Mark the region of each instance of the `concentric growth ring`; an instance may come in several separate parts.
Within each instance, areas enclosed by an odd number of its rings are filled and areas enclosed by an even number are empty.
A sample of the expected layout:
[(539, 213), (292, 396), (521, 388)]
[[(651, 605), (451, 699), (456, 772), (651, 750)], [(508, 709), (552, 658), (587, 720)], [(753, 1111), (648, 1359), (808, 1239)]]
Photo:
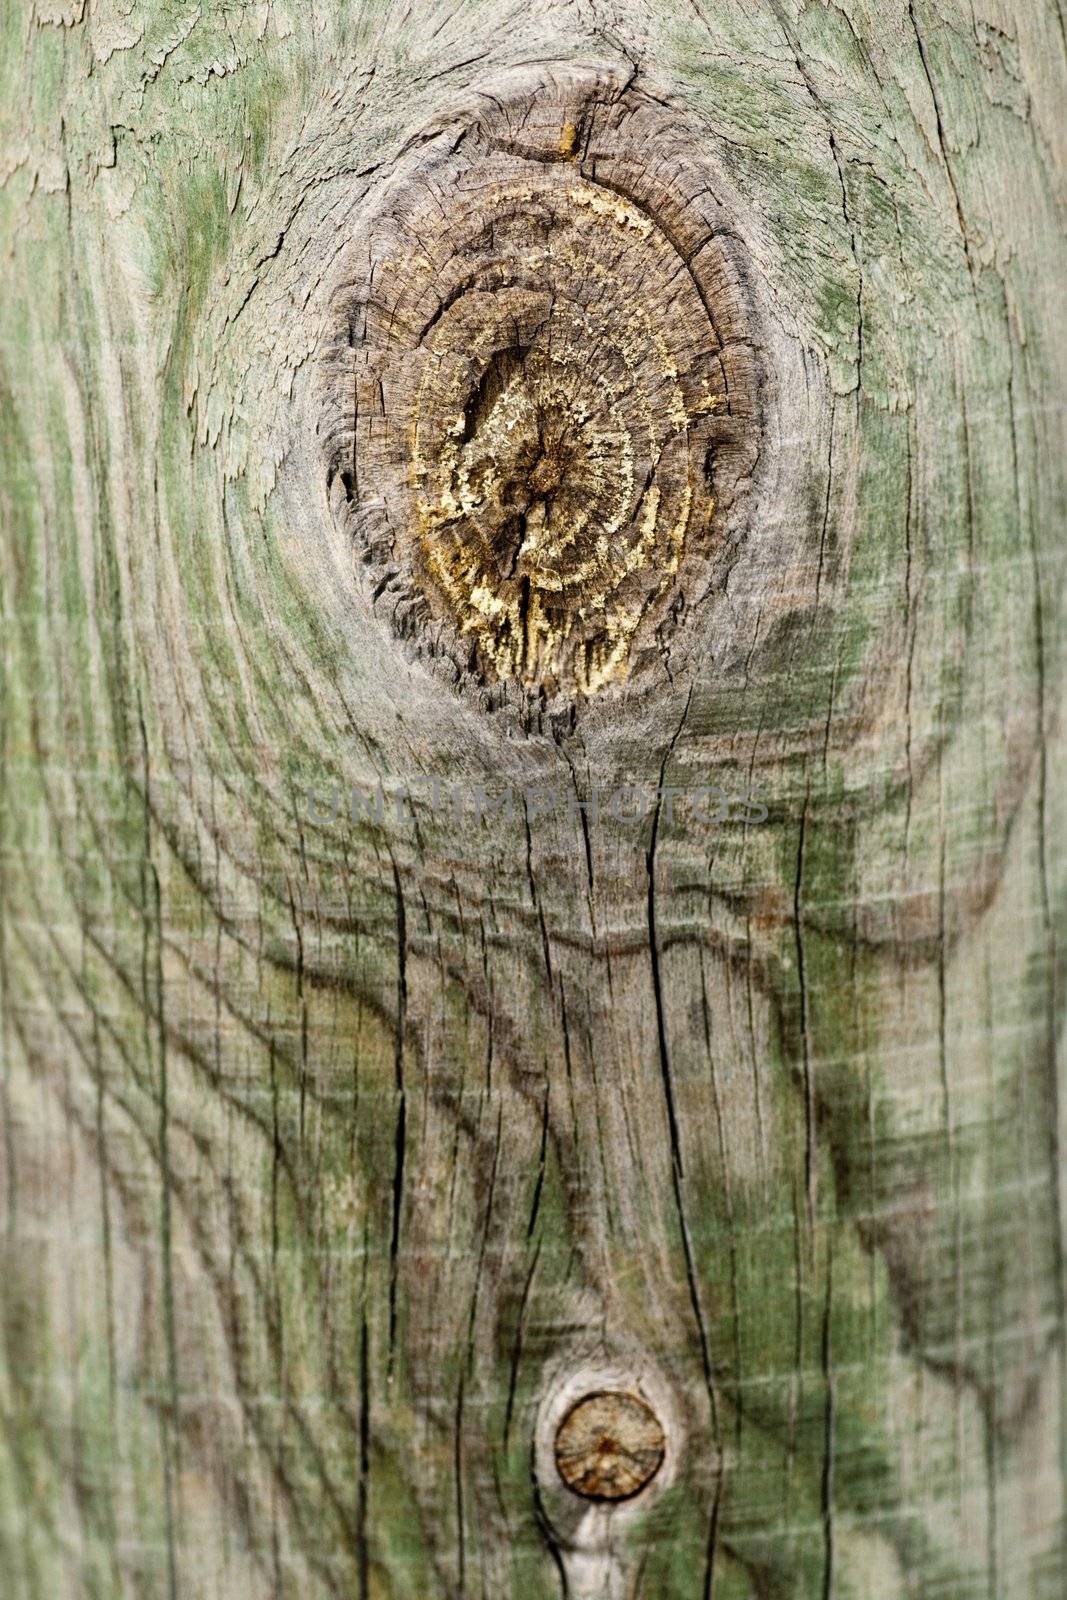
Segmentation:
[(730, 502), (755, 458), (758, 395), (737, 250), (708, 184), (693, 167), (693, 137), (655, 106), (598, 78), (499, 103), (448, 140), (427, 140), (426, 155), (398, 181), (347, 261), (339, 344), (331, 351), (330, 386), (335, 417), (327, 432), (359, 553), (375, 570), (375, 598), (389, 606), (398, 630), (451, 653), (484, 680), (513, 679), (548, 692), (589, 693), (625, 676), (680, 592), (685, 569), (711, 561), (721, 544)]

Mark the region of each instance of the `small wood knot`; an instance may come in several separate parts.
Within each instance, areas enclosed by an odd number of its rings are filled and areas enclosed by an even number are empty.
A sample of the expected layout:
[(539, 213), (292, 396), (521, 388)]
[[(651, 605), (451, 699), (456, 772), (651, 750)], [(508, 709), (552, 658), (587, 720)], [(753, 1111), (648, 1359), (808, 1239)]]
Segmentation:
[(664, 1461), (666, 1441), (662, 1425), (646, 1403), (632, 1394), (615, 1391), (597, 1391), (581, 1398), (569, 1409), (556, 1434), (554, 1455), (561, 1478), (573, 1492), (591, 1500), (618, 1501), (634, 1496), (650, 1482)]

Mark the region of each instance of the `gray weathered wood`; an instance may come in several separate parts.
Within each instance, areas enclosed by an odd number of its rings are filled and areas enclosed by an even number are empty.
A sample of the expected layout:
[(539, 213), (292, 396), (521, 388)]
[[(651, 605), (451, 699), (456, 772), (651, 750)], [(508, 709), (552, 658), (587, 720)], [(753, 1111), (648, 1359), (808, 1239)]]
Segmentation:
[[(0, 516), (1, 536), (0, 1588), (23, 1597), (502, 1596), (1059, 1600), (1067, 1584), (1063, 1054), (1067, 807), (1064, 779), (1067, 34), (1057, 2), (812, 0), (418, 1), (31, 0), (0, 13)], [(590, 112), (604, 176), (630, 159), (652, 214), (717, 229), (754, 402), (732, 435), (684, 395), (686, 449), (716, 445), (716, 507), (663, 585), (644, 572), (646, 616), (622, 671), (572, 683), (568, 649), (494, 657), (406, 567), (403, 446), (343, 401), (396, 336), (338, 322), (365, 305), (372, 221), (409, 217), (417, 185), (451, 208), (483, 158), (473, 127), (559, 140), (543, 184), (597, 184), (596, 159), (565, 105)], [(645, 1491), (614, 1506), (575, 1497), (555, 1470), (554, 1433), (573, 1401), (598, 1388), (639, 1391), (665, 1428), (665, 1459)], [(617, 262), (638, 319), (682, 336), (661, 281), (647, 287), (606, 222), (579, 236), (590, 262)], [(389, 484), (380, 548), (346, 461)], [(662, 794), (645, 816), (621, 819), (605, 803), (626, 783)], [(715, 824), (705, 789), (755, 798)], [(401, 283), (434, 295), (405, 244)]]

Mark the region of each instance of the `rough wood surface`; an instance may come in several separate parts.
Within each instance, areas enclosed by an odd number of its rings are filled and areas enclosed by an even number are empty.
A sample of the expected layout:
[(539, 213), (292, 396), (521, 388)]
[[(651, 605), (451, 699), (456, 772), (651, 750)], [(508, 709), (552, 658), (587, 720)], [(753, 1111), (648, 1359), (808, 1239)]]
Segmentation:
[[(5, 1597), (607, 1597), (611, 1600), (1059, 1600), (1067, 1586), (1063, 1048), (1067, 814), (1063, 717), (1067, 360), (1067, 33), (1057, 0), (841, 0), (446, 0), (28, 0), (0, 11), (0, 600), (0, 1038), (0, 1570)], [(615, 1503), (575, 1495), (555, 1460), (563, 1419), (590, 1392), (639, 1395), (664, 1429), (664, 1459), (645, 1489)], [(622, 537), (532, 634), (530, 606), (610, 507)], [(534, 233), (494, 193), (533, 166)], [(560, 450), (559, 396), (590, 414), (577, 456)], [(741, 352), (742, 414), (726, 406), (725, 349)], [(459, 564), (448, 496), (471, 484)], [(625, 578), (656, 486), (655, 538)], [(541, 302), (585, 296), (590, 329)], [(672, 544), (687, 483), (703, 511)]]
[(759, 460), (760, 390), (754, 313), (747, 314), (743, 250), (700, 159), (700, 133), (628, 81), (572, 69), (567, 74), (525, 73), (500, 81), (416, 146), (406, 176), (344, 244), (330, 310), (338, 330), (323, 374), (327, 473), (358, 558), (373, 568), (375, 600), (424, 651), (451, 647), (459, 671), (527, 686), (540, 704), (560, 704), (628, 678), (643, 653), (661, 678), (670, 639), (692, 593), (726, 572), (725, 531)]

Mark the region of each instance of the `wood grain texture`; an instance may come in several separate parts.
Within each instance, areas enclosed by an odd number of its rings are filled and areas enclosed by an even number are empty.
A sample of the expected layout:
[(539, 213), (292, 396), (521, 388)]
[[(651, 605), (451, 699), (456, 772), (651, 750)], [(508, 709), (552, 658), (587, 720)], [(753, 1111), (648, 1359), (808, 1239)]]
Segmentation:
[[(1067, 1583), (1063, 1061), (1067, 800), (1063, 779), (1067, 38), (1056, 0), (1014, 11), (994, 0), (717, 0), (617, 1), (38, 0), (0, 13), (1, 1012), (0, 1571), (13, 1598), (561, 1596), (619, 1600), (1059, 1600)], [(365, 330), (338, 325), (338, 306), (366, 303), (368, 229), (409, 216), (413, 186), (478, 166), (498, 117), (544, 156), (548, 110), (560, 125), (539, 192), (598, 183), (612, 157), (558, 111), (573, 92), (618, 145), (659, 220), (705, 206), (747, 297), (739, 314), (760, 380), (734, 507), (678, 561), (621, 678), (540, 693), (513, 653), (490, 670), (416, 568), (403, 515), (374, 545), (341, 461), (362, 416), (386, 466), (394, 446), (356, 401)], [(560, 1480), (553, 1445), (570, 1407), (597, 1389), (641, 1394), (664, 1426), (665, 1461), (643, 1492), (613, 1505), (584, 1501)], [(649, 326), (671, 321), (661, 255), (648, 296)], [(447, 270), (448, 227), (435, 222), (425, 279)], [(589, 373), (611, 367), (608, 329), (591, 338)], [(587, 241), (574, 207), (544, 230)], [(352, 411), (329, 400), (350, 374)]]

